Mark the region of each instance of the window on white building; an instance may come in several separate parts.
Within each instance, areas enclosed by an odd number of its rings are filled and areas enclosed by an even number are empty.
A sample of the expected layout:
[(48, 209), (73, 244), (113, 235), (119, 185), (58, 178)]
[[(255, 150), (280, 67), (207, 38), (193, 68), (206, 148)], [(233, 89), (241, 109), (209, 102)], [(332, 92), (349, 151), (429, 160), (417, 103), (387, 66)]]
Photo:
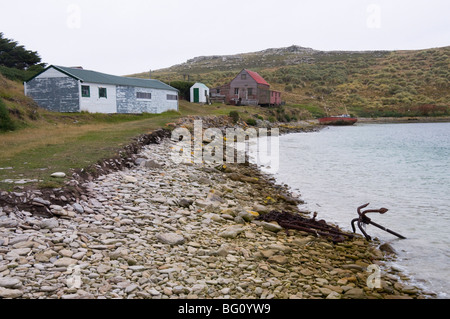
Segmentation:
[(82, 97), (90, 97), (90, 86), (83, 86), (85, 85), (81, 86)]
[(107, 89), (105, 88), (101, 88), (100, 86), (99, 91), (99, 98), (107, 98)]
[(143, 92), (136, 92), (136, 98), (139, 99), (151, 99), (151, 93)]

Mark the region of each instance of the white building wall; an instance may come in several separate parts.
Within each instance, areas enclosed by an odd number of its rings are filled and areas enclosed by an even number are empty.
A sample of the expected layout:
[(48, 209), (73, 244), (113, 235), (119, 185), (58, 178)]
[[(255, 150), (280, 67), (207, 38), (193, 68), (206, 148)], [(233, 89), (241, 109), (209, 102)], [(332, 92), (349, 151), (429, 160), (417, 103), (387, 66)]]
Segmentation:
[(53, 68), (49, 68), (24, 84), (24, 91), (27, 96), (31, 97), (40, 107), (56, 112), (80, 112), (79, 84), (79, 80), (73, 78)]
[[(153, 102), (153, 106), (157, 107), (154, 113), (162, 113), (167, 111), (172, 110), (178, 111), (178, 92), (171, 90), (161, 90), (159, 89), (154, 91), (154, 95), (155, 97), (152, 102)], [(169, 95), (173, 95), (177, 96), (177, 100), (170, 100), (166, 97)]]
[[(111, 85), (92, 83), (80, 83), (80, 107), (81, 111), (87, 111), (91, 113), (117, 113), (116, 90), (116, 85)], [(82, 97), (81, 90), (81, 86), (90, 86), (90, 97)], [(99, 98), (99, 88), (107, 88), (107, 98)]]
[[(132, 113), (136, 114), (141, 113), (161, 113), (170, 110), (178, 110), (178, 91), (147, 88), (127, 86), (117, 86), (117, 113)], [(150, 93), (152, 98), (146, 99), (137, 98), (137, 92)], [(176, 96), (176, 100), (168, 99), (168, 95)]]

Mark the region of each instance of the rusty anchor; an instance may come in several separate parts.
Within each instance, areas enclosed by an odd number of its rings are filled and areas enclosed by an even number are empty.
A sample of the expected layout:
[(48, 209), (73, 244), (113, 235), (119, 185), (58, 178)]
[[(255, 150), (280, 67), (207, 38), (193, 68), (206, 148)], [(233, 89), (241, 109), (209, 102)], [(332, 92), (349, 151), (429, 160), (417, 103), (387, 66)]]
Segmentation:
[(293, 213), (283, 211), (281, 212), (276, 211), (272, 211), (268, 213), (260, 216), (258, 218), (268, 222), (272, 221), (276, 221), (280, 226), (286, 229), (292, 229), (299, 230), (311, 233), (317, 236), (322, 236), (336, 243), (345, 241), (347, 239), (353, 238), (353, 235), (342, 232), (336, 227), (332, 226), (328, 224), (323, 220), (316, 220), (317, 213), (314, 213), (313, 217), (309, 219)]
[(363, 226), (364, 225), (370, 224), (381, 229), (394, 235), (402, 239), (406, 239), (407, 238), (385, 227), (374, 222), (368, 217), (367, 218), (366, 214), (371, 213), (378, 213), (383, 214), (385, 213), (389, 210), (385, 208), (376, 209), (378, 210), (372, 209), (366, 210), (362, 212), (360, 210), (366, 207), (371, 203), (368, 203), (358, 207), (357, 211), (359, 216), (359, 217), (352, 220), (351, 223), (354, 234), (356, 232), (355, 223), (356, 221), (357, 223), (359, 228), (367, 240), (371, 241), (371, 236), (368, 235), (364, 229)]

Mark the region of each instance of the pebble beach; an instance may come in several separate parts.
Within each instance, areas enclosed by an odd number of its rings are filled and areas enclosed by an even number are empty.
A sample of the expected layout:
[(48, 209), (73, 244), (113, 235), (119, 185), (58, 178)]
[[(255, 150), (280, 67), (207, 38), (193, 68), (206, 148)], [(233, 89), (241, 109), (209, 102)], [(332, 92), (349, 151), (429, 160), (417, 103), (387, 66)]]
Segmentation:
[[(308, 212), (300, 212), (297, 207), (299, 199), (284, 186), (277, 184), (252, 164), (236, 164), (219, 167), (212, 165), (190, 163), (177, 165), (169, 157), (175, 143), (167, 137), (160, 141), (145, 146), (132, 157), (133, 165), (85, 180), (78, 185), (84, 191), (76, 196), (55, 195), (56, 204), (39, 190), (26, 190), (13, 193), (0, 192), (1, 197), (25, 198), (37, 207), (45, 208), (49, 215), (39, 214), (4, 204), (0, 208), (0, 298), (40, 299), (425, 299), (433, 296), (408, 283), (408, 278), (386, 264), (386, 260), (396, 257), (388, 246), (376, 241), (369, 242), (359, 235), (341, 242), (334, 242), (326, 238), (302, 231), (285, 229), (276, 223), (263, 221), (260, 217), (272, 211), (287, 211), (308, 216)], [(380, 269), (376, 286), (369, 284), (374, 275), (373, 264)]]

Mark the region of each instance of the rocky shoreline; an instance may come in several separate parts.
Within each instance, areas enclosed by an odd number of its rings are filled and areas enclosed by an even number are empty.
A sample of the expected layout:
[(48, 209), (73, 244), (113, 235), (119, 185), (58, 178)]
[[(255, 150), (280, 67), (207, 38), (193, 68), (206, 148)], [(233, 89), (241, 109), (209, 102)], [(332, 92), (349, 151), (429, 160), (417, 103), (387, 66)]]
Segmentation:
[[(434, 297), (407, 283), (407, 278), (384, 264), (391, 254), (376, 242), (369, 243), (361, 236), (339, 242), (303, 231), (285, 229), (275, 222), (264, 221), (261, 217), (272, 211), (285, 211), (308, 216), (308, 212), (300, 212), (297, 206), (300, 200), (252, 164), (211, 165), (190, 163), (177, 165), (169, 157), (175, 142), (169, 139), (170, 131), (160, 130), (155, 133), (140, 137), (116, 158), (102, 161), (87, 169), (75, 171), (66, 189), (48, 191), (24, 189), (12, 193), (0, 192), (0, 298), (43, 299), (138, 299), (142, 298), (161, 299), (273, 299), (421, 299)], [(204, 118), (205, 128), (230, 124), (213, 118)], [(371, 265), (380, 266), (380, 280), (374, 287), (370, 284), (375, 273)], [(302, 126), (294, 130), (307, 131), (315, 128)], [(176, 125), (189, 126), (193, 118)]]

